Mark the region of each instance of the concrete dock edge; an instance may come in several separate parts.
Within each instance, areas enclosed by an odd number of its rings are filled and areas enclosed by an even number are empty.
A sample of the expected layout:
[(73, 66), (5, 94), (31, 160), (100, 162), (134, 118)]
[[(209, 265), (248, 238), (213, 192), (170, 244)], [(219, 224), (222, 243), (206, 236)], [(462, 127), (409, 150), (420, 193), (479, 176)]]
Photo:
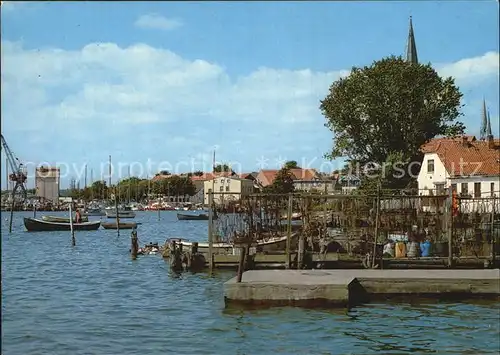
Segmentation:
[(279, 306), (283, 305), (304, 306), (345, 307), (367, 302), (371, 300), (389, 298), (450, 298), (457, 299), (480, 298), (500, 299), (500, 269), (492, 270), (255, 270), (244, 272), (241, 283), (236, 282), (236, 277), (224, 283), (224, 298), (227, 306), (233, 304), (260, 306)]

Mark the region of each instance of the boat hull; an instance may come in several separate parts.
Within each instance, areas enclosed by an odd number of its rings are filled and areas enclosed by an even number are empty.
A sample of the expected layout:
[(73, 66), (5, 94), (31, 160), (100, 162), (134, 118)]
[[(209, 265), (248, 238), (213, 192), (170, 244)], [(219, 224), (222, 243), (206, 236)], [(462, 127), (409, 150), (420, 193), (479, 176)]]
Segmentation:
[[(69, 217), (50, 216), (42, 216), (42, 220), (43, 220), (47, 222), (66, 223), (70, 223), (70, 221)], [(82, 217), (82, 221), (80, 222), (88, 222), (88, 218), (86, 217)], [(76, 221), (77, 220), (73, 219), (73, 223), (76, 223)]]
[[(132, 222), (130, 223), (119, 223), (118, 225), (120, 230), (131, 229), (133, 229), (137, 227), (138, 223)], [(117, 228), (117, 223), (109, 222), (105, 222), (101, 224), (104, 229), (111, 229), (116, 230)]]
[[(287, 236), (271, 238), (267, 240), (263, 240), (253, 243), (252, 247), (256, 248), (256, 251), (266, 251), (268, 252), (278, 250), (283, 250), (286, 244)], [(213, 243), (212, 249), (214, 254), (235, 254), (240, 247), (240, 245), (231, 243)], [(178, 238), (173, 238), (166, 241), (166, 246), (171, 249), (174, 241), (178, 248), (181, 244), (183, 250), (189, 251), (193, 245), (194, 242), (185, 240)], [(209, 242), (198, 242), (198, 252), (201, 253), (207, 254), (209, 249)], [(295, 238), (294, 234), (291, 239)]]
[[(24, 218), (24, 223), (26, 230), (30, 232), (53, 231), (71, 231), (71, 223), (66, 223), (50, 222), (39, 219), (31, 218)], [(84, 230), (96, 230), (100, 227), (101, 221), (91, 221), (93, 222), (75, 223), (73, 225), (73, 231)]]
[[(118, 213), (118, 217), (121, 218), (135, 218), (136, 215), (135, 212), (131, 211), (119, 211)], [(116, 212), (112, 211), (106, 211), (106, 214), (107, 218), (116, 218), (117, 215)]]
[[(177, 216), (178, 220), (209, 220), (209, 215), (207, 214), (185, 214), (177, 213)], [(213, 220), (217, 220), (217, 216), (213, 216)]]

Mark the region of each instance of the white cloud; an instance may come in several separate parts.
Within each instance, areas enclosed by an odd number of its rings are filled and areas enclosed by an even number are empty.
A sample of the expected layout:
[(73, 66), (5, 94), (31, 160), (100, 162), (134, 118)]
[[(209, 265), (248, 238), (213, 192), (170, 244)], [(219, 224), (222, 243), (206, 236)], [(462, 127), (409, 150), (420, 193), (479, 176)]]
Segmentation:
[(158, 14), (147, 14), (141, 16), (135, 21), (134, 25), (139, 28), (148, 29), (154, 29), (163, 30), (167, 31), (176, 29), (183, 26), (183, 22), (179, 19), (175, 18), (167, 18)]
[(498, 82), (499, 65), (500, 59), (498, 52), (488, 52), (483, 55), (478, 57), (463, 59), (451, 64), (437, 64), (436, 67), (440, 75), (447, 77), (451, 76), (455, 78), (457, 82), (461, 82), (467, 84), (472, 84), (476, 83), (480, 84), (483, 79), (488, 78), (495, 77)]
[[(218, 158), (232, 160), (239, 155), (240, 149), (248, 154), (247, 160), (252, 164), (257, 156), (274, 153), (282, 155), (286, 146), (294, 147), (296, 154), (322, 154), (328, 151), (332, 136), (322, 125), (324, 120), (319, 110), (319, 101), (327, 94), (330, 83), (349, 71), (316, 72), (309, 69), (291, 70), (259, 68), (250, 74), (238, 77), (230, 77), (224, 67), (201, 59), (187, 60), (168, 50), (139, 44), (123, 48), (113, 43), (92, 43), (78, 50), (71, 51), (54, 48), (26, 49), (19, 43), (2, 41), (2, 130), (11, 134), (22, 134), (26, 139), (37, 138), (37, 147), (53, 150), (49, 153), (65, 159), (73, 153), (63, 147), (71, 142), (83, 147), (89, 146), (104, 157), (113, 151), (124, 152), (133, 144), (135, 157), (147, 157), (154, 152), (177, 159), (192, 156), (203, 158), (218, 144)], [(440, 74), (456, 76), (460, 86), (498, 80), (498, 53), (488, 53), (484, 55), (438, 66)], [(90, 154), (86, 147), (80, 155)], [(39, 153), (36, 149), (30, 149), (29, 154)], [(242, 142), (238, 146), (230, 142)], [(498, 114), (492, 111), (492, 118)], [(56, 139), (62, 143), (52, 143)]]

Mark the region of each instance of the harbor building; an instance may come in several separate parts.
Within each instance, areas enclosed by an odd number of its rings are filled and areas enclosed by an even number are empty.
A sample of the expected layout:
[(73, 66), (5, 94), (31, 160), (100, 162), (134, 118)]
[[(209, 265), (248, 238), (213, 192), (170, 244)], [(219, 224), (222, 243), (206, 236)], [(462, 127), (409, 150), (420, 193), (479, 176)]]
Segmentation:
[(254, 191), (254, 181), (249, 179), (244, 179), (234, 176), (221, 177), (217, 176), (212, 179), (204, 181), (205, 205), (209, 204), (208, 190), (213, 189), (214, 193), (214, 201), (216, 204), (220, 204), (239, 201), (243, 197), (252, 194)]
[(35, 169), (35, 180), (36, 196), (41, 199), (45, 201), (51, 201), (56, 204), (58, 203), (59, 199), (60, 173), (60, 169), (55, 167), (46, 167), (42, 166)]

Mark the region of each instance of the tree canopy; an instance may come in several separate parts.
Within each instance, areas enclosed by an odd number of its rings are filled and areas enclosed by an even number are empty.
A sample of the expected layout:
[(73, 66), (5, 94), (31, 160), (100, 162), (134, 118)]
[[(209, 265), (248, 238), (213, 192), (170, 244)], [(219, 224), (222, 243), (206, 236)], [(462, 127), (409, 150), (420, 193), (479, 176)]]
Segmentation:
[(264, 192), (275, 193), (290, 193), (295, 190), (293, 182), (294, 178), (293, 174), (291, 173), (290, 169), (285, 166), (277, 172), (277, 174), (272, 184), (268, 186), (264, 189)]
[[(327, 121), (325, 125), (334, 133), (334, 144), (331, 151), (327, 156), (332, 159), (339, 157), (346, 157), (352, 162), (356, 162), (362, 167), (370, 163), (381, 164), (399, 162), (403, 169), (412, 161), (421, 161), (420, 147), (429, 140), (439, 135), (454, 135), (463, 133), (464, 125), (457, 120), (462, 115), (460, 102), (462, 95), (451, 77), (442, 79), (430, 64), (411, 64), (399, 57), (392, 56), (375, 62), (371, 65), (359, 68), (354, 67), (348, 76), (339, 79), (331, 85), (328, 95), (321, 101), (320, 108)], [(399, 179), (402, 184), (408, 183), (408, 173), (404, 179)], [(392, 179), (386, 175), (382, 178)]]
[(232, 176), (233, 175), (236, 173), (231, 169), (230, 169), (229, 165), (224, 163), (225, 164), (219, 164), (215, 165), (214, 170), (214, 172), (220, 173), (221, 172), (231, 172)]
[(288, 168), (289, 169), (299, 168), (297, 161), (291, 160), (286, 162), (285, 161), (284, 167)]

